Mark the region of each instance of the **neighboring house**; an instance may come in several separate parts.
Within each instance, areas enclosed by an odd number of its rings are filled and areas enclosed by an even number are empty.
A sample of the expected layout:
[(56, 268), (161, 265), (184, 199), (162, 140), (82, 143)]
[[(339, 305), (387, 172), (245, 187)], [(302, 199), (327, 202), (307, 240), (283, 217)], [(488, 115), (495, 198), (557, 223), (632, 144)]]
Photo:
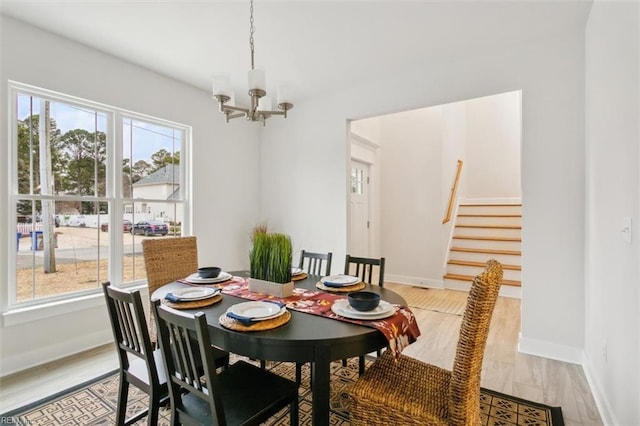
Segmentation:
[(167, 200), (165, 201), (136, 203), (125, 207), (125, 214), (137, 214), (146, 213), (152, 215), (152, 219), (181, 223), (183, 219), (182, 214), (182, 209), (176, 209), (175, 204), (171, 201), (179, 200), (180, 188), (180, 169), (178, 165), (166, 165), (133, 184), (133, 198), (141, 198), (155, 200)]

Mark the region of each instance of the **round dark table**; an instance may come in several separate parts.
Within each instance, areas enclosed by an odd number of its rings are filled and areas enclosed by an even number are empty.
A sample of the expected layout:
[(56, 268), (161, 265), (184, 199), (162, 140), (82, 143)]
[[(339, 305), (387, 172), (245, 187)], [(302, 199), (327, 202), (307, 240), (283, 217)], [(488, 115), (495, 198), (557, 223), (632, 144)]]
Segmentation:
[[(334, 360), (340, 360), (370, 353), (387, 346), (387, 341), (382, 333), (373, 328), (290, 310), (292, 317), (288, 323), (273, 330), (254, 332), (240, 332), (227, 329), (220, 325), (218, 319), (230, 306), (247, 300), (224, 294), (221, 302), (207, 307), (183, 310), (190, 313), (205, 312), (212, 344), (229, 352), (261, 360), (312, 363), (312, 380), (313, 425), (329, 425), (329, 415), (330, 363)], [(395, 292), (373, 285), (367, 285), (366, 290), (379, 293), (382, 299), (391, 303), (406, 305), (406, 301)], [(151, 295), (152, 299), (161, 298), (169, 292), (188, 285), (183, 283), (175, 282), (161, 287)], [(294, 282), (296, 287), (319, 291), (315, 286), (321, 277), (309, 275), (306, 279)], [(233, 276), (247, 277), (249, 272), (243, 271), (230, 272)]]

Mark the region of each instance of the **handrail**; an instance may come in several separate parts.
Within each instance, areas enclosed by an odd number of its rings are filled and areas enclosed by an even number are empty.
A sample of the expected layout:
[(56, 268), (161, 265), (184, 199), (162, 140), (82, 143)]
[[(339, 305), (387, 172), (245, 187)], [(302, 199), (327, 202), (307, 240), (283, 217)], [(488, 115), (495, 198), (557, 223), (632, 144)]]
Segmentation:
[(445, 217), (442, 223), (444, 224), (450, 221), (454, 202), (455, 196), (461, 173), (463, 162), (462, 160), (457, 160), (457, 169), (455, 179), (451, 191), (447, 212)]

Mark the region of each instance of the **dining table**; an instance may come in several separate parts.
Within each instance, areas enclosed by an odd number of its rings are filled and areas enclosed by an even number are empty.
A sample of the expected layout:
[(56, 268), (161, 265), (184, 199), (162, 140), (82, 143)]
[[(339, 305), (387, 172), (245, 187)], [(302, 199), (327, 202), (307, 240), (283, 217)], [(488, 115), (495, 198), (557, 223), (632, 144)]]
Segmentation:
[[(224, 293), (221, 301), (209, 306), (182, 310), (190, 313), (203, 312), (206, 316), (211, 343), (228, 352), (259, 360), (304, 363), (311, 363), (312, 373), (311, 389), (312, 393), (312, 419), (314, 425), (328, 425), (330, 412), (330, 365), (332, 361), (356, 357), (374, 352), (387, 346), (388, 342), (383, 333), (375, 328), (297, 311), (290, 310), (292, 316), (289, 322), (276, 328), (263, 331), (235, 331), (221, 326), (219, 319), (232, 306), (247, 300)], [(364, 290), (375, 292), (381, 294), (381, 299), (392, 304), (406, 306), (406, 301), (398, 294), (391, 290), (375, 285), (366, 284)], [(152, 293), (151, 298), (163, 299), (167, 294), (193, 284), (177, 281), (164, 285)], [(295, 281), (295, 287), (318, 291), (316, 285), (322, 276), (309, 275), (304, 279)], [(229, 271), (235, 277), (245, 278), (249, 276), (248, 271)]]

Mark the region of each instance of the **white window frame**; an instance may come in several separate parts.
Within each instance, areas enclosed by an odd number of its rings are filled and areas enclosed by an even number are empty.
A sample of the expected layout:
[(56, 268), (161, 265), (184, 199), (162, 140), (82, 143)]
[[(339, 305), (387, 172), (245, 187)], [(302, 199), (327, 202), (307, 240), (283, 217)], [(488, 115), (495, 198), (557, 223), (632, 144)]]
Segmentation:
[[(44, 197), (24, 194), (18, 194), (17, 165), (14, 160), (17, 150), (17, 113), (15, 104), (18, 94), (40, 97), (81, 107), (92, 109), (107, 115), (107, 189), (104, 197), (83, 197), (83, 201), (105, 201), (109, 203), (109, 223), (116, 223), (115, 218), (122, 217), (124, 206), (140, 200), (122, 197), (122, 141), (123, 119), (138, 120), (169, 127), (182, 132), (182, 140), (180, 150), (180, 181), (183, 209), (181, 235), (192, 235), (192, 163), (191, 158), (192, 128), (186, 125), (146, 115), (9, 80), (8, 85), (9, 115), (8, 138), (8, 180), (10, 187), (6, 198), (2, 204), (8, 207), (8, 222), (4, 225), (11, 235), (15, 233), (16, 213), (16, 204), (18, 199), (40, 199)], [(103, 304), (102, 289), (99, 287), (82, 291), (26, 301), (17, 302), (16, 291), (17, 254), (15, 248), (15, 239), (8, 238), (8, 265), (6, 276), (2, 277), (7, 287), (0, 293), (5, 295), (1, 308), (5, 326), (89, 308)], [(124, 251), (122, 233), (110, 232), (108, 236), (109, 240), (109, 256), (108, 279), (116, 285), (122, 284), (122, 258)], [(122, 285), (126, 287), (146, 287), (146, 278)], [(150, 202), (166, 200), (143, 199)], [(53, 196), (59, 201), (65, 196)]]

